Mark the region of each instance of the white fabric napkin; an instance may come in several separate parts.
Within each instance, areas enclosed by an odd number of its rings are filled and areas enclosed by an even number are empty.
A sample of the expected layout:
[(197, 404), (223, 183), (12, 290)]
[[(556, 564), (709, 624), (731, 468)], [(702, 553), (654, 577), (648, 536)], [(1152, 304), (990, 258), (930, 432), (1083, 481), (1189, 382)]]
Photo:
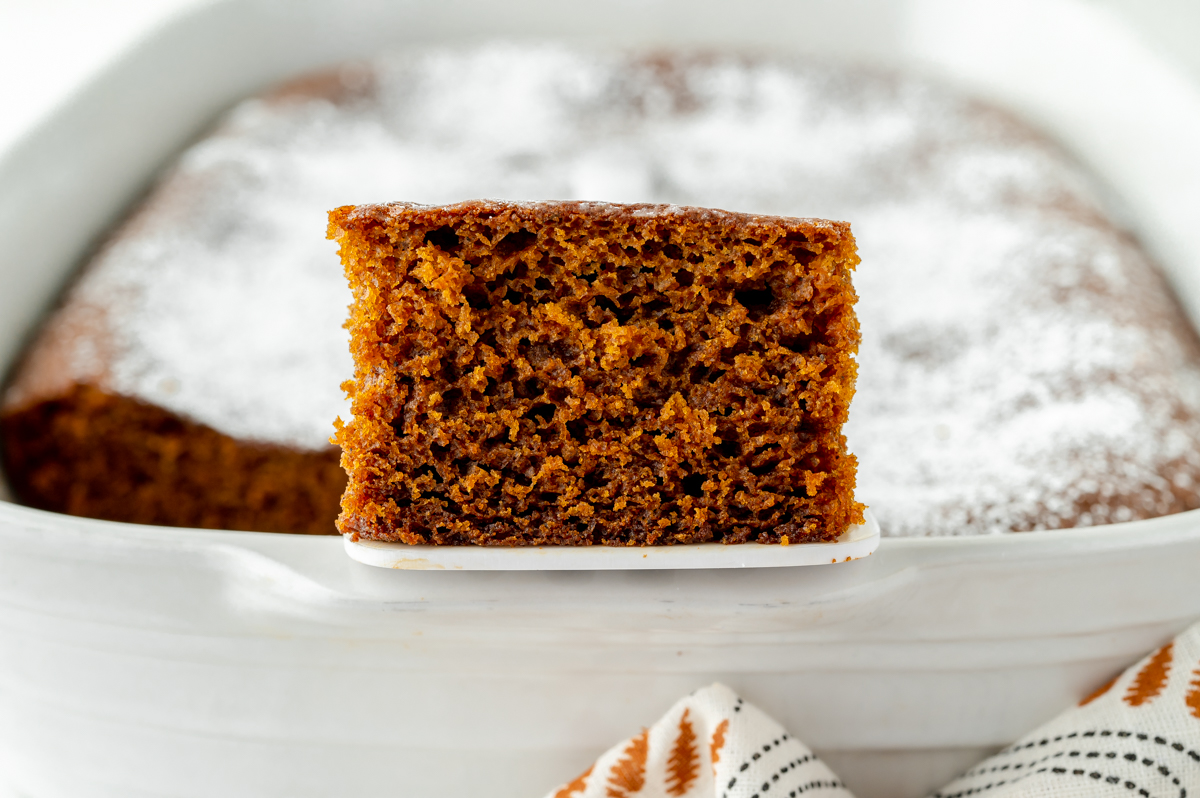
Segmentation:
[(650, 728), (607, 751), (580, 777), (549, 794), (548, 798), (761, 798), (797, 798), (810, 793), (853, 798), (829, 768), (808, 749), (758, 708), (744, 701), (725, 685), (715, 684), (684, 697)]
[(1200, 625), (1195, 625), (1160, 650), (1154, 652), (1072, 708), (955, 780), (935, 794), (939, 798), (955, 798), (982, 795), (992, 798), (1083, 798), (1132, 798), (1200, 796)]
[[(1200, 798), (1200, 627), (1198, 623), (1067, 711), (934, 793), (933, 798), (1117, 798)], [(719, 683), (685, 696), (650, 728), (604, 753), (582, 776), (550, 793), (547, 798), (796, 798), (803, 796), (853, 798), (835, 774), (805, 746), (764, 713)]]

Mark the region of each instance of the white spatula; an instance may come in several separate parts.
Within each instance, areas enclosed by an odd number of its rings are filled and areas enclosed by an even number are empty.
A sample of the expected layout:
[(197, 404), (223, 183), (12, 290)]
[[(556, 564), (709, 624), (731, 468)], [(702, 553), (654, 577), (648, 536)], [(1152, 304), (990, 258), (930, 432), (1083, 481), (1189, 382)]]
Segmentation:
[(851, 527), (835, 542), (782, 545), (753, 544), (726, 545), (719, 543), (660, 546), (551, 546), (529, 547), (432, 546), (344, 539), (346, 551), (353, 560), (376, 567), (406, 570), (623, 570), (646, 569), (698, 569), (807, 566), (844, 562), (868, 556), (876, 550), (880, 541), (880, 528), (868, 509), (863, 524)]

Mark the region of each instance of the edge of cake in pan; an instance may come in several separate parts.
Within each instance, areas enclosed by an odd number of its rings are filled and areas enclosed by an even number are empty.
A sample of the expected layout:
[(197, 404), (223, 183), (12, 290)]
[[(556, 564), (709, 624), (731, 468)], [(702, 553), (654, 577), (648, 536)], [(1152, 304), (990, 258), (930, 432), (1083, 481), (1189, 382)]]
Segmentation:
[(560, 545), (642, 545), (707, 542), (795, 543), (834, 540), (863, 515), (853, 496), (856, 462), (841, 431), (854, 390), (859, 331), (850, 276), (858, 260), (849, 224), (672, 206), (568, 202), (515, 203), (476, 201), (438, 207), (402, 203), (340, 208), (330, 213), (329, 237), (336, 239), (354, 298), (349, 325), (356, 378), (347, 384), (355, 415), (336, 432), (349, 478), (338, 528), (354, 537), (417, 544)]
[(0, 391), (0, 453), (8, 481), (20, 502), (45, 510), (127, 523), (300, 534), (332, 534), (345, 479), (338, 450), (327, 441), (343, 401), (336, 385), (350, 372), (341, 323), (348, 298), (332, 251), (319, 235), (328, 203), (292, 189), (317, 211), (311, 218), (287, 204), (287, 176), (299, 173), (289, 137), (277, 135), (298, 126), (291, 113), (351, 91), (334, 87), (325, 75), (301, 79), (243, 102), (169, 167), (145, 199), (110, 233), (68, 287)]
[(332, 512), (345, 483), (336, 449), (306, 450), (266, 442), (238, 439), (144, 401), (112, 393), (90, 384), (76, 383), (57, 395), (10, 409), (0, 416), (6, 474), (21, 500), (41, 509), (114, 521), (183, 527), (308, 534), (330, 534)]

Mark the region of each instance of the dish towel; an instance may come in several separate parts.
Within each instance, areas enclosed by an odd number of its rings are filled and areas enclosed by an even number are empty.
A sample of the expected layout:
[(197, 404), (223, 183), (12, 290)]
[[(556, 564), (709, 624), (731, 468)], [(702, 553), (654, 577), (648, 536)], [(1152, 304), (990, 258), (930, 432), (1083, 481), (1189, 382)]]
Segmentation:
[[(954, 780), (931, 798), (1117, 798), (1200, 798), (1200, 627), (1199, 623), (1086, 698), (1076, 706)], [(607, 751), (584, 774), (548, 794), (547, 798), (819, 798), (853, 798), (835, 774), (800, 741), (790, 736), (778, 723), (719, 683), (680, 699), (656, 724)]]

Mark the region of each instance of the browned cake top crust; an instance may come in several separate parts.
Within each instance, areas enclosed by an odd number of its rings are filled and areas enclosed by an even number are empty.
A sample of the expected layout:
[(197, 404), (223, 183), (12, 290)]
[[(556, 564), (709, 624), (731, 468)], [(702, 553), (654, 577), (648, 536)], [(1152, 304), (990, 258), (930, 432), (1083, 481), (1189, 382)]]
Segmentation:
[(573, 202), (520, 203), (477, 201), (439, 207), (400, 203), (339, 208), (330, 214), (329, 236), (337, 240), (354, 297), (349, 324), (356, 378), (348, 384), (355, 416), (336, 433), (349, 479), (338, 528), (355, 537), (411, 543), (517, 545), (641, 545), (706, 542), (801, 542), (835, 539), (863, 515), (853, 496), (856, 463), (841, 434), (854, 388), (859, 334), (850, 275), (859, 258), (847, 223), (751, 215), (691, 207)]

